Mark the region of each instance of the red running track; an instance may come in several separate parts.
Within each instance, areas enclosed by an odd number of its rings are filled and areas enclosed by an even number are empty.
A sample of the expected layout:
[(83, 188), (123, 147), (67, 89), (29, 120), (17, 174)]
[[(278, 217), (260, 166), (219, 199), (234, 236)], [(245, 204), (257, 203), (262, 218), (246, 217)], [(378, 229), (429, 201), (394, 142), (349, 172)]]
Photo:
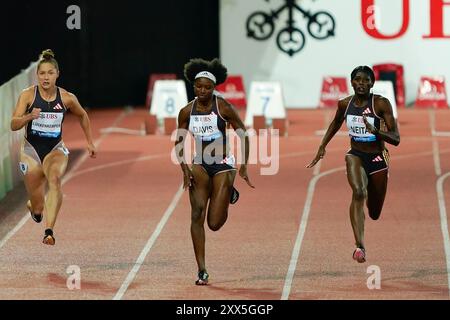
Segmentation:
[[(91, 111), (90, 115), (99, 151), (97, 160), (78, 156), (64, 182), (64, 201), (55, 229), (56, 245), (52, 247), (41, 244), (44, 226), (30, 221), (23, 202), (23, 227), (12, 226), (7, 238), (0, 239), (0, 299), (218, 299), (253, 299), (257, 300), (298, 299), (449, 299), (448, 238), (442, 235), (449, 218), (443, 219), (445, 213), (450, 212), (450, 136), (450, 113), (446, 110), (438, 111), (399, 109), (399, 121), (402, 141), (399, 147), (390, 147), (391, 159), (390, 179), (383, 213), (378, 221), (366, 220), (367, 263), (358, 264), (351, 259), (354, 246), (348, 211), (351, 195), (344, 171), (344, 156), (349, 144), (347, 136), (337, 135), (328, 146), (326, 157), (315, 170), (305, 168), (313, 157), (321, 138), (316, 132), (325, 128), (334, 112), (323, 110), (303, 110), (289, 111), (289, 136), (280, 138), (280, 163), (277, 175), (260, 175), (261, 165), (250, 165), (250, 176), (257, 189), (251, 190), (239, 177), (236, 184), (241, 196), (239, 202), (230, 208), (228, 221), (218, 233), (207, 230), (207, 265), (211, 278), (208, 287), (194, 286), (196, 267), (189, 230), (190, 212), (187, 192), (180, 192), (181, 170), (169, 159), (173, 142), (165, 135), (142, 136), (119, 133), (102, 133), (101, 129), (114, 126), (137, 130), (141, 128), (145, 110), (137, 109), (131, 112), (120, 110)], [(69, 117), (65, 123), (64, 140), (73, 153), (84, 146), (83, 134), (75, 119)], [(67, 268), (74, 265), (81, 270), (81, 290), (68, 290), (66, 283), (68, 277)], [(370, 290), (367, 285), (369, 266), (380, 268), (381, 288)]]

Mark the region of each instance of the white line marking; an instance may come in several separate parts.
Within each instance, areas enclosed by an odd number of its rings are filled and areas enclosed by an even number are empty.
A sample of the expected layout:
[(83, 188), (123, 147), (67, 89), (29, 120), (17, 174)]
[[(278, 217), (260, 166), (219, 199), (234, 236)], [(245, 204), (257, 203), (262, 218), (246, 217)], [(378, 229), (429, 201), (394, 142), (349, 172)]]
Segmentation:
[(436, 126), (435, 114), (434, 109), (432, 109), (428, 111), (429, 117), (429, 122), (432, 138), (433, 159), (434, 163), (435, 173), (439, 177), (442, 173), (440, 163), (439, 145), (438, 142), (435, 137), (435, 124)]
[(442, 173), (440, 162), (440, 155), (439, 148), (439, 144), (437, 140), (433, 140), (432, 144), (433, 148), (433, 157), (435, 172), (436, 176), (440, 176)]
[(136, 276), (147, 255), (153, 246), (162, 230), (176, 207), (182, 195), (184, 190), (182, 184), (181, 184), (178, 190), (157, 226), (155, 230), (147, 242), (136, 261), (132, 269), (129, 273), (116, 294), (113, 298), (113, 300), (121, 300), (129, 286)]
[(310, 181), (308, 188), (307, 196), (304, 207), (298, 233), (292, 253), (291, 258), (282, 293), (281, 300), (287, 300), (289, 296), (292, 284), (292, 283), (301, 249), (302, 243), (306, 228), (310, 212), (316, 184), (318, 180), (324, 176), (340, 171), (344, 170), (345, 166), (329, 170), (313, 177)]
[(450, 136), (450, 132), (448, 131), (436, 131), (436, 116), (435, 111), (434, 109), (430, 109), (428, 113), (429, 113), (430, 124), (431, 130), (431, 135), (434, 137), (448, 137)]
[(433, 137), (432, 143), (433, 145), (433, 157), (434, 161), (435, 173), (438, 178), (436, 182), (436, 189), (438, 201), (441, 230), (443, 238), (444, 248), (446, 259), (447, 282), (447, 286), (450, 294), (450, 245), (449, 232), (448, 228), (446, 206), (444, 193), (443, 186), (445, 179), (450, 176), (450, 171), (443, 175), (442, 176), (442, 172), (440, 162), (440, 153), (444, 153), (439, 150), (439, 145), (437, 140), (435, 137), (443, 133), (445, 134), (447, 132), (441, 132), (438, 134), (435, 129), (435, 112), (433, 108), (429, 113), (431, 133)]
[[(327, 175), (343, 170), (345, 170), (345, 166), (333, 169), (314, 176), (310, 181), (308, 188), (307, 198), (306, 199), (300, 224), (299, 229), (293, 251), (291, 257), (290, 264), (286, 275), (285, 282), (282, 293), (281, 300), (287, 300), (289, 297), (293, 279), (298, 261), (298, 258), (300, 254), (302, 243), (308, 220), (316, 184), (319, 179)], [(390, 160), (401, 160), (411, 158), (415, 158), (421, 156), (428, 156), (432, 154), (432, 152), (422, 152), (418, 153), (414, 153), (405, 155), (391, 157)], [(444, 151), (446, 153), (450, 152), (450, 148)], [(448, 230), (447, 232), (447, 238), (448, 236)], [(296, 153), (295, 155), (300, 155)], [(284, 156), (288, 156), (288, 154)], [(450, 245), (449, 248), (450, 251)]]
[(27, 213), (16, 225), (16, 226), (7, 233), (0, 242), (0, 250), (12, 236), (27, 222), (30, 217), (31, 216)]
[(145, 136), (145, 129), (143, 130), (138, 130), (125, 128), (115, 127), (109, 127), (100, 130), (101, 133), (121, 133), (128, 134), (132, 135)]
[[(327, 130), (328, 129), (321, 129), (323, 130), (319, 130), (315, 131), (315, 135), (318, 136), (324, 136)], [(348, 131), (340, 130), (337, 132), (336, 132), (335, 136), (348, 136)]]
[[(298, 157), (307, 155), (313, 157), (314, 157), (317, 151), (318, 150), (313, 150), (311, 151), (307, 151), (288, 153), (282, 154), (278, 157), (281, 158), (285, 158)], [(342, 148), (330, 148), (332, 149), (327, 149), (327, 153), (332, 152), (342, 152)]]
[(446, 131), (435, 131), (431, 134), (435, 137), (448, 137), (450, 136), (450, 132)]
[(109, 168), (117, 166), (124, 165), (136, 162), (150, 160), (166, 157), (169, 155), (165, 154), (157, 154), (155, 155), (151, 155), (143, 156), (136, 158), (123, 160), (115, 162), (105, 164), (81, 170), (73, 174), (71, 177), (72, 178), (88, 173), (95, 171)]
[(445, 253), (446, 257), (447, 275), (449, 293), (450, 295), (450, 245), (449, 232), (448, 228), (445, 198), (443, 188), (444, 180), (450, 176), (450, 172), (449, 172), (438, 178), (436, 185), (438, 202), (439, 206), (441, 225), (441, 229), (443, 237)]

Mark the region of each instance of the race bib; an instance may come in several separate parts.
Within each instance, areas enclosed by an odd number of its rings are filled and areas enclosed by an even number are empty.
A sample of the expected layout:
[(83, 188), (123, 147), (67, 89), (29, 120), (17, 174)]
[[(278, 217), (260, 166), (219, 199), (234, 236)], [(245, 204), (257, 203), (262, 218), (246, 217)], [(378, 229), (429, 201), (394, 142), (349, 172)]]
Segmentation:
[(45, 137), (56, 138), (60, 136), (61, 132), (61, 126), (63, 119), (64, 114), (62, 113), (45, 112), (41, 112), (39, 118), (32, 121), (31, 131), (33, 135), (37, 135), (41, 137)]
[(212, 141), (222, 137), (222, 134), (219, 129), (217, 123), (217, 114), (212, 113), (208, 115), (192, 115), (190, 119), (190, 130), (196, 138), (205, 141)]
[(23, 162), (19, 162), (19, 168), (23, 175), (27, 175), (26, 174), (28, 170), (28, 166), (27, 164)]
[[(346, 120), (349, 133), (349, 135), (354, 141), (359, 142), (369, 142), (376, 141), (376, 136), (368, 131), (366, 127), (362, 116), (348, 115)], [(367, 121), (372, 125), (374, 125), (375, 118), (371, 117), (366, 117)]]

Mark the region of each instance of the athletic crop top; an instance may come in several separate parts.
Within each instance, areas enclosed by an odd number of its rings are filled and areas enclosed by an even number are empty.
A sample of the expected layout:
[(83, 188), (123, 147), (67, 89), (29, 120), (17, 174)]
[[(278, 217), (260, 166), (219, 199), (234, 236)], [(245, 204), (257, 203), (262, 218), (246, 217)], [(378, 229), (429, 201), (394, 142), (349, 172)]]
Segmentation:
[(223, 144), (227, 143), (226, 142), (226, 136), (225, 132), (226, 128), (226, 120), (222, 118), (218, 109), (217, 102), (217, 98), (215, 95), (213, 98), (212, 109), (210, 113), (204, 113), (197, 111), (196, 107), (197, 103), (197, 97), (194, 101), (191, 111), (189, 125), (189, 130), (193, 135), (195, 139), (198, 143), (208, 144), (218, 139), (223, 138)]
[(39, 93), (38, 86), (35, 86), (35, 96), (33, 102), (27, 109), (27, 113), (29, 113), (35, 108), (41, 108), (40, 117), (29, 122), (26, 127), (26, 137), (27, 141), (34, 146), (37, 144), (44, 144), (55, 145), (61, 140), (62, 134), (62, 125), (65, 113), (67, 110), (62, 100), (59, 87), (57, 90), (56, 99), (49, 102), (44, 100)]
[(227, 153), (226, 120), (222, 117), (218, 108), (217, 96), (213, 96), (212, 108), (210, 112), (199, 112), (196, 107), (197, 105), (197, 98), (194, 100), (191, 111), (189, 123), (189, 130), (193, 135), (195, 142), (195, 149), (196, 159), (212, 156), (226, 157)]
[(346, 123), (351, 140), (357, 142), (372, 142), (377, 141), (377, 137), (373, 134), (369, 133), (364, 123), (363, 115), (367, 115), (366, 116), (367, 121), (378, 129), (380, 129), (380, 122), (381, 118), (375, 113), (374, 107), (374, 98), (373, 94), (371, 94), (367, 105), (363, 107), (359, 107), (354, 104), (354, 95), (351, 99), (348, 105), (345, 113), (345, 117)]

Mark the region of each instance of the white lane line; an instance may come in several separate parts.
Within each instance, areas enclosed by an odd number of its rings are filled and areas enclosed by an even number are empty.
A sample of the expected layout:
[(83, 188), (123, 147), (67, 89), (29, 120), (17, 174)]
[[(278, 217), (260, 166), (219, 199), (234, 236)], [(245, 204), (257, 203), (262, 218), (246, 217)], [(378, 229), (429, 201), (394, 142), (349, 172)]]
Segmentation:
[(117, 166), (124, 165), (136, 162), (150, 160), (166, 157), (167, 157), (167, 154), (158, 154), (154, 155), (149, 155), (138, 157), (139, 158), (127, 159), (123, 160), (105, 164), (81, 170), (75, 173), (71, 176), (72, 180), (75, 177), (88, 173), (99, 170), (101, 170)]
[(446, 178), (450, 176), (450, 172), (446, 172), (443, 176), (440, 163), (440, 155), (442, 150), (439, 149), (439, 145), (436, 136), (438, 135), (435, 129), (436, 124), (435, 113), (434, 109), (429, 111), (431, 135), (433, 136), (432, 142), (433, 148), (433, 157), (434, 161), (435, 173), (438, 178), (436, 182), (436, 188), (439, 210), (441, 230), (443, 238), (444, 248), (446, 260), (447, 282), (447, 286), (450, 294), (450, 243), (448, 225), (448, 220), (447, 216), (445, 198), (443, 185)]
[[(309, 151), (295, 152), (282, 154), (278, 157), (281, 159), (282, 158), (287, 158), (298, 157), (307, 155), (311, 157), (311, 161), (313, 156), (314, 157), (317, 151), (315, 148), (315, 150)], [(342, 148), (329, 148), (331, 149), (327, 149), (327, 153), (332, 152), (342, 152)], [(305, 168), (306, 166), (308, 164), (305, 164)]]
[(341, 167), (326, 171), (320, 174), (314, 176), (309, 182), (307, 196), (303, 210), (302, 217), (294, 247), (292, 253), (288, 270), (286, 276), (282, 294), (281, 300), (287, 300), (289, 297), (293, 279), (301, 249), (302, 244), (307, 225), (307, 223), (311, 209), (311, 206), (317, 181), (321, 178), (328, 175), (345, 169), (345, 167)]
[(435, 130), (436, 122), (434, 109), (432, 109), (428, 111), (429, 117), (429, 124), (431, 132), (432, 140), (433, 159), (435, 172), (436, 175), (439, 176), (443, 173), (442, 172), (440, 164), (440, 160), (439, 145), (437, 140), (435, 137)]
[[(0, 242), (0, 249), (6, 244), (8, 240), (18, 232), (28, 220), (31, 217), (28, 210), (23, 217), (16, 225), (16, 226), (7, 233)], [(63, 185), (70, 180), (74, 173), (84, 162), (89, 156), (89, 155), (86, 151), (81, 158), (77, 161), (71, 169), (63, 178), (61, 184)], [(125, 110), (117, 117), (113, 124), (114, 125), (118, 124), (127, 114)], [(97, 148), (108, 134), (102, 134), (94, 143)]]
[(433, 157), (435, 172), (436, 176), (440, 176), (442, 173), (440, 162), (440, 155), (439, 148), (439, 144), (437, 140), (433, 140), (432, 144), (433, 146)]
[[(345, 170), (345, 166), (333, 169), (314, 176), (310, 181), (308, 188), (307, 198), (306, 199), (300, 224), (299, 229), (293, 251), (291, 257), (290, 264), (286, 276), (282, 294), (281, 300), (287, 300), (289, 297), (293, 279), (298, 261), (298, 258), (300, 254), (302, 243), (308, 220), (316, 184), (319, 179), (325, 176), (336, 172)], [(428, 156), (432, 154), (432, 152), (420, 152), (404, 155), (391, 157), (391, 160), (402, 160), (410, 158), (416, 158), (420, 156)], [(445, 153), (450, 152), (450, 150), (446, 148)], [(301, 155), (297, 153), (293, 155)], [(447, 232), (447, 238), (448, 236), (448, 230)], [(317, 172), (315, 170), (314, 174)], [(288, 156), (288, 154), (284, 156)]]
[[(80, 159), (72, 168), (72, 170), (65, 175), (62, 180), (62, 184), (63, 184), (69, 180), (74, 176), (76, 171), (88, 158), (90, 154), (86, 151)], [(94, 144), (97, 150), (99, 148), (98, 147), (104, 140), (109, 134), (110, 133), (103, 133), (94, 143)], [(112, 125), (114, 126), (121, 122), (125, 116), (130, 113), (127, 111), (123, 111), (117, 118)]]
[(27, 211), (27, 213), (16, 225), (16, 226), (7, 233), (0, 242), (0, 250), (12, 236), (21, 229), (22, 226), (27, 222), (30, 217), (29, 213)]
[[(433, 155), (433, 151), (425, 151), (421, 152), (417, 152), (403, 155), (394, 156), (390, 157), (390, 160), (402, 160), (407, 158), (411, 158), (428, 156)], [(302, 152), (288, 153), (280, 155), (280, 158), (292, 158), (306, 156), (304, 155), (314, 156), (314, 154), (310, 151), (304, 151), (306, 152)], [(444, 154), (450, 153), (450, 148), (445, 148), (447, 149), (440, 149), (440, 154)], [(327, 150), (327, 155), (330, 151), (331, 152), (339, 151), (342, 152), (342, 148), (336, 149), (338, 148), (334, 149)], [(327, 156), (324, 158), (325, 160)]]
[(153, 246), (165, 225), (168, 220), (172, 214), (178, 203), (182, 195), (184, 190), (182, 184), (181, 184), (178, 190), (172, 200), (169, 206), (162, 217), (155, 230), (147, 242), (136, 261), (133, 267), (122, 284), (120, 288), (116, 294), (113, 298), (113, 300), (121, 300), (129, 286), (136, 276), (146, 257)]
[(446, 178), (450, 177), (450, 172), (447, 173), (439, 177), (436, 183), (437, 196), (439, 205), (440, 216), (441, 224), (441, 229), (443, 237), (445, 253), (446, 257), (447, 275), (449, 294), (450, 296), (450, 243), (449, 232), (448, 228), (446, 206), (444, 193), (443, 189), (443, 185)]
[(434, 139), (434, 137), (448, 137), (450, 136), (450, 132), (448, 131), (436, 131), (436, 113), (434, 109), (431, 109), (428, 111), (430, 122), (431, 131), (431, 135)]

